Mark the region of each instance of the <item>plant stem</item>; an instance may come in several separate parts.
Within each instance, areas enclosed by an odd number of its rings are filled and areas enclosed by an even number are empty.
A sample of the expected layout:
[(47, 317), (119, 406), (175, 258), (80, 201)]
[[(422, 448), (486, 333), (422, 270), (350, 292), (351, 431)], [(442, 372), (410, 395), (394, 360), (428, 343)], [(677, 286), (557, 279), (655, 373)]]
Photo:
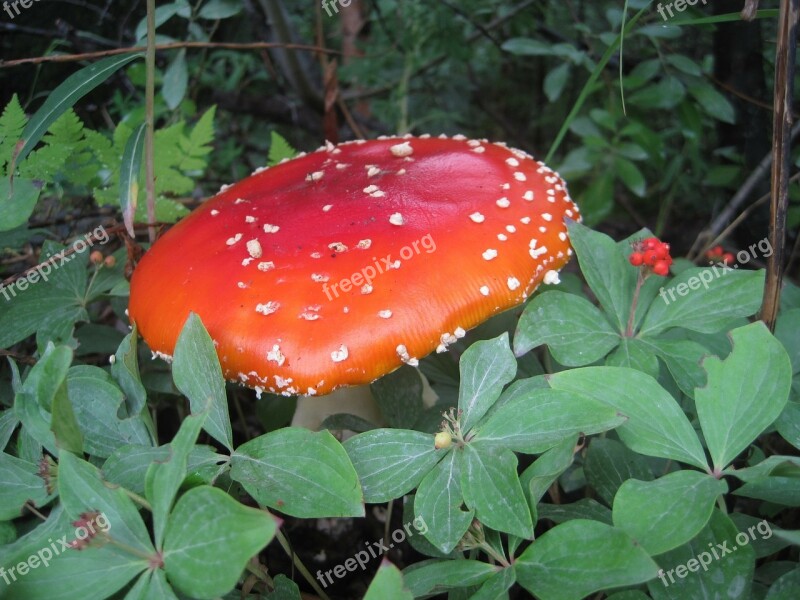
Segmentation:
[(145, 138), (146, 194), (149, 239), (152, 244), (155, 240), (155, 201), (154, 148), (154, 82), (155, 60), (155, 0), (147, 0), (147, 47), (146, 51), (145, 120), (146, 127)]
[(635, 319), (635, 315), (639, 297), (640, 291), (644, 281), (644, 277), (642, 275), (642, 270), (638, 270), (637, 282), (633, 297), (628, 321), (625, 333), (625, 337), (633, 337), (633, 332)]
[(306, 580), (312, 587), (322, 600), (330, 600), (314, 578), (304, 565), (297, 555), (293, 551), (283, 533), (278, 529), (276, 532), (276, 537), (286, 553), (291, 558), (293, 563), (297, 568)]

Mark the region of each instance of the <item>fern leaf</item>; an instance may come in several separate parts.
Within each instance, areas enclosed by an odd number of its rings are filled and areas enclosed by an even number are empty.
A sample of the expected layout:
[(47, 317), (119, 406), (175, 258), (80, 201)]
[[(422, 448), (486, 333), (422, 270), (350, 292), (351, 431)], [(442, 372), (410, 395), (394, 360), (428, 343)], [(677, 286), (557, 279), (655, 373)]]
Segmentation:
[(298, 153), (282, 136), (275, 131), (271, 131), (271, 142), (268, 157), (268, 165), (272, 166), (278, 163), (285, 158), (292, 158)]
[(17, 94), (14, 94), (0, 116), (0, 169), (4, 169), (10, 160), (15, 146), (28, 120), (18, 100)]

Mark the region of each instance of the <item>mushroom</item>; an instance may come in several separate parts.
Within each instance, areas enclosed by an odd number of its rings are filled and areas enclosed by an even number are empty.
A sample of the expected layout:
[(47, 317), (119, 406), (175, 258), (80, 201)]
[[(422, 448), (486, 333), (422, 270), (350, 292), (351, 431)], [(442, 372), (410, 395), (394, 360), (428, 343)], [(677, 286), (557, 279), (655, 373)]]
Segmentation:
[(564, 181), (553, 171), (524, 152), (499, 143), (455, 137), (405, 136), (331, 144), (257, 173), (223, 189), (160, 238), (140, 261), (132, 277), (129, 314), (153, 352), (170, 357), (189, 312), (198, 313), (213, 339), (226, 377), (256, 389), (286, 395), (326, 395), (339, 387), (367, 384), (404, 364), (414, 365), (432, 351), (443, 352), (470, 329), (493, 315), (522, 303), (540, 283), (558, 283), (558, 271), (571, 256), (564, 217), (580, 220), (579, 210), (569, 197)]

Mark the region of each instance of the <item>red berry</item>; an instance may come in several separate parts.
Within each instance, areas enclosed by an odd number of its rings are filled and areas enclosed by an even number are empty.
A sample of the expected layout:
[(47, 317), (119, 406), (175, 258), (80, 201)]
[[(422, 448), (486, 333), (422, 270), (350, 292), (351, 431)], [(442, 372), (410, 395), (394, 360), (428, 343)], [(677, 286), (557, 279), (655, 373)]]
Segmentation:
[(629, 260), (630, 264), (636, 267), (643, 265), (643, 256), (642, 252), (634, 252), (630, 255)]
[(656, 237), (650, 237), (643, 240), (643, 245), (644, 249), (653, 249), (657, 248), (660, 242)]
[(722, 254), (722, 261), (727, 264), (732, 264), (737, 261), (736, 260), (733, 254), (729, 252)]
[(658, 260), (655, 264), (652, 269), (655, 274), (660, 276), (664, 276), (668, 275), (669, 271), (669, 264), (664, 260)]
[(651, 266), (655, 265), (658, 258), (656, 250), (649, 249), (644, 252), (643, 257), (643, 261), (645, 265)]
[(711, 256), (718, 256), (718, 257), (723, 255), (724, 251), (723, 246), (722, 248), (721, 244), (710, 249), (707, 254)]
[(658, 259), (665, 259), (669, 256), (670, 248), (669, 244), (662, 243), (655, 248), (656, 254)]

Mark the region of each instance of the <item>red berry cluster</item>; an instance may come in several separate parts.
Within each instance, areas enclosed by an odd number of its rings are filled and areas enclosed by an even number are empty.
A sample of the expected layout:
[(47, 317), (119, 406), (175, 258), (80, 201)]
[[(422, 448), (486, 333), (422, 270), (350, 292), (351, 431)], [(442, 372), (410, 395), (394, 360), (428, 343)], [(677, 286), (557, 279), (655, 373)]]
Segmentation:
[(735, 257), (733, 253), (725, 252), (722, 246), (718, 245), (708, 250), (705, 255), (708, 260), (715, 263), (721, 262), (729, 265), (735, 262)]
[(659, 276), (666, 276), (669, 272), (669, 268), (673, 261), (670, 255), (670, 245), (662, 242), (655, 237), (650, 237), (633, 243), (633, 251), (629, 258), (631, 265), (638, 267), (644, 267)]

